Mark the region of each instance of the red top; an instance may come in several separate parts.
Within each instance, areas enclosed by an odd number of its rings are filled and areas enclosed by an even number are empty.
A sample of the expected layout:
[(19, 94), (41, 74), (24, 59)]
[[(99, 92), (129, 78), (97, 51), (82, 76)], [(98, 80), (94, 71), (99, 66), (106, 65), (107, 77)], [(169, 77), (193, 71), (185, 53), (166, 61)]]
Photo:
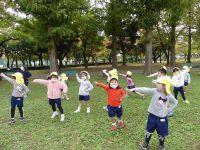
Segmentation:
[(125, 98), (125, 94), (126, 94), (124, 90), (121, 88), (114, 89), (112, 88), (108, 85), (106, 85), (102, 83), (98, 83), (97, 85), (103, 88), (107, 91), (108, 96), (108, 100), (107, 101), (108, 105), (115, 107), (121, 106), (121, 103), (124, 98)]

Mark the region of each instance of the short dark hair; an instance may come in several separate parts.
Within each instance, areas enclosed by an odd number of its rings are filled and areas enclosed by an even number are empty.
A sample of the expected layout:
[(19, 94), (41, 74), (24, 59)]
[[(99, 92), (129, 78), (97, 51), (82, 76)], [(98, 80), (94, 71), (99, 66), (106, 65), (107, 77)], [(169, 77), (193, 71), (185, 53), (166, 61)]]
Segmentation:
[(160, 72), (162, 74), (166, 75), (167, 73), (167, 71), (163, 68), (161, 68), (157, 71)]
[(173, 69), (173, 73), (181, 70), (177, 67), (176, 67), (174, 68)]

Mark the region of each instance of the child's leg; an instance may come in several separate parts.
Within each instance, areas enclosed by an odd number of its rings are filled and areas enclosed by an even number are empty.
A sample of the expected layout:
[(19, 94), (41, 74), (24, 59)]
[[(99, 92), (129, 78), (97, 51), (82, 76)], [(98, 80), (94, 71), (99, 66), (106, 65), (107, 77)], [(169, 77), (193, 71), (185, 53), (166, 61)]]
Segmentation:
[(174, 97), (177, 99), (178, 94), (178, 90), (175, 86), (173, 90), (174, 94)]
[(160, 135), (158, 135), (159, 141), (159, 146), (160, 148), (164, 148), (164, 143), (165, 137)]
[(20, 115), (20, 116), (22, 119), (24, 114), (23, 109), (23, 98), (18, 98), (17, 101), (17, 105)]
[(17, 104), (15, 98), (16, 97), (11, 97), (11, 115), (10, 113), (12, 119), (13, 118), (14, 120), (15, 112), (15, 108)]
[(122, 106), (118, 107), (118, 109), (116, 110), (116, 114), (118, 119), (118, 125), (123, 128), (124, 126), (125, 128), (125, 125), (122, 119), (123, 109), (122, 111)]
[(114, 131), (117, 129), (116, 124), (116, 119), (114, 118), (115, 116), (115, 107), (114, 107), (108, 105), (107, 109), (108, 107), (108, 115), (111, 119), (111, 121), (112, 125), (111, 130)]
[(180, 87), (179, 90), (181, 94), (183, 100), (185, 101), (186, 99), (184, 92), (184, 91), (183, 87)]
[(61, 114), (65, 114), (64, 113), (62, 106), (61, 99), (56, 99), (55, 101), (59, 110)]

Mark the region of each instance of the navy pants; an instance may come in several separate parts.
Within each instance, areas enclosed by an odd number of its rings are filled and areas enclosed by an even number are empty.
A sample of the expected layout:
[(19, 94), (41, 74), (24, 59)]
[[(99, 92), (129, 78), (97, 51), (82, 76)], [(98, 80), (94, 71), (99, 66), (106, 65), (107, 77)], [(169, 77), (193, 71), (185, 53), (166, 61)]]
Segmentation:
[(174, 93), (174, 95), (177, 100), (178, 94), (178, 92), (180, 92), (183, 100), (185, 101), (186, 99), (184, 92), (183, 86), (179, 87), (174, 87), (174, 91), (173, 89)]
[(107, 107), (108, 109), (108, 116), (112, 118), (116, 116), (117, 116), (118, 119), (121, 119), (123, 113), (122, 106), (116, 107), (108, 105)]
[(23, 97), (16, 97), (12, 96), (11, 99), (11, 118), (14, 118), (15, 114), (15, 110), (16, 106), (18, 107), (20, 115), (20, 117), (23, 117)]
[(59, 98), (57, 99), (49, 99), (49, 105), (53, 106), (52, 107), (52, 109), (55, 113), (56, 109), (56, 104), (61, 114), (64, 114), (63, 107), (62, 109), (61, 99)]
[(148, 119), (146, 128), (147, 132), (152, 133), (156, 130), (158, 134), (159, 135), (164, 137), (168, 135), (168, 118), (166, 117), (161, 118), (154, 115), (150, 113), (148, 116)]

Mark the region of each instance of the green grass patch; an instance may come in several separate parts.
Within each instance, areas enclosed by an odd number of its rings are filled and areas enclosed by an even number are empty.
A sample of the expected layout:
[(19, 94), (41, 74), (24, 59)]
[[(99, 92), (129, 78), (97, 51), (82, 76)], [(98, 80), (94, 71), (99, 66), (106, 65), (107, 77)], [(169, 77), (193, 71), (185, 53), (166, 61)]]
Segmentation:
[[(12, 127), (8, 125), (10, 110), (10, 99), (12, 87), (5, 81), (0, 81), (0, 95), (1, 99), (0, 104), (0, 149), (18, 149), (22, 150), (33, 149), (37, 150), (42, 149), (118, 149), (116, 150), (126, 149), (137, 150), (139, 144), (144, 138), (147, 115), (147, 110), (150, 103), (150, 98), (148, 95), (145, 100), (133, 94), (124, 101), (123, 106), (124, 111), (123, 118), (126, 124), (125, 129), (120, 129), (113, 133), (110, 130), (110, 121), (107, 113), (102, 108), (106, 103), (106, 92), (102, 89), (96, 86), (91, 93), (91, 114), (86, 114), (86, 109), (84, 106), (80, 114), (74, 114), (73, 111), (77, 108), (78, 102), (78, 89), (79, 85), (75, 78), (70, 78), (69, 83), (69, 93), (70, 101), (63, 101), (63, 106), (66, 117), (64, 124), (59, 121), (60, 117), (51, 120), (51, 107), (49, 106), (46, 94), (47, 89), (43, 86), (34, 84), (30, 84), (31, 93), (27, 99), (25, 99), (24, 104), (26, 123), (20, 123), (19, 118), (18, 110), (16, 110), (16, 123)], [(192, 83), (187, 90), (187, 99), (192, 103), (188, 104), (183, 103), (179, 96), (179, 104), (173, 117), (169, 119), (170, 130), (170, 134), (166, 139), (166, 149), (175, 150), (195, 150), (200, 149), (200, 119), (199, 110), (200, 106), (199, 99), (199, 75), (195, 74), (192, 74)], [(137, 86), (144, 86), (149, 87), (153, 86), (151, 80), (140, 74), (134, 74), (134, 78)], [(158, 145), (158, 140), (157, 135), (155, 132), (150, 143), (150, 149), (153, 150), (157, 149)], [(106, 81), (100, 76), (92, 76), (91, 81)], [(126, 80), (121, 77), (120, 82), (121, 86), (126, 87)]]

